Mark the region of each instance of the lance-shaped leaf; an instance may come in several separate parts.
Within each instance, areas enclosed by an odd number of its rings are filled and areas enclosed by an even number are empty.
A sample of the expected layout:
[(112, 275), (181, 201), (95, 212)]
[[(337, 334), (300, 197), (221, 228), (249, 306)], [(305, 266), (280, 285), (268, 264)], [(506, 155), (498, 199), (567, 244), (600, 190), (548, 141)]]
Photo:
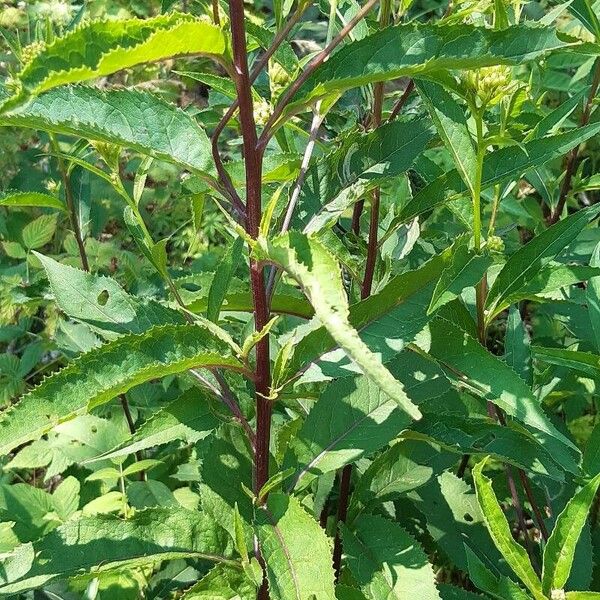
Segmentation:
[[(595, 343), (595, 349), (600, 353), (600, 276), (593, 276), (588, 282), (586, 289), (586, 297), (589, 317), (594, 335)], [(595, 248), (590, 259), (590, 267), (600, 267), (600, 243)]]
[[(394, 401), (364, 376), (340, 378), (327, 386), (305, 420), (300, 430), (291, 441), (285, 465), (295, 466), (296, 474), (290, 480), (289, 487), (306, 484), (312, 479), (311, 475), (325, 473), (339, 468), (385, 446), (409, 425), (410, 421)], [(404, 351), (387, 364), (388, 370), (404, 385), (404, 391), (415, 404), (427, 407), (434, 402), (458, 404), (458, 398), (450, 383), (436, 363), (410, 351)]]
[(433, 136), (433, 129), (428, 119), (421, 118), (408, 121), (397, 121), (386, 124), (366, 134), (362, 133), (353, 134), (346, 138), (338, 149), (316, 163), (308, 170), (295, 213), (294, 229), (304, 229), (307, 233), (314, 232), (334, 223), (345, 210), (364, 196), (366, 192), (386, 179), (404, 173), (424, 149)]
[(423, 419), (411, 426), (410, 431), (403, 434), (404, 438), (413, 438), (431, 441), (448, 450), (462, 454), (485, 454), (524, 470), (532, 472), (560, 481), (564, 480), (564, 473), (556, 464), (549, 453), (530, 434), (478, 418), (468, 418), (445, 414), (441, 419), (439, 412), (425, 413)]
[(172, 13), (145, 20), (138, 19), (99, 21), (90, 22), (73, 30), (44, 47), (27, 62), (17, 76), (21, 87), (18, 94), (7, 103), (13, 105), (29, 95), (35, 95), (58, 86), (84, 81), (112, 74), (120, 70), (140, 64), (162, 60), (178, 56), (202, 54), (225, 58), (228, 53), (228, 41), (223, 30), (207, 21), (176, 13)]
[(586, 521), (591, 506), (600, 485), (600, 473), (579, 490), (569, 501), (557, 519), (553, 530), (544, 549), (543, 562), (542, 584), (544, 593), (550, 595), (553, 590), (562, 590), (566, 584), (570, 574), (574, 559), (576, 547)]
[(231, 281), (240, 261), (244, 244), (243, 237), (237, 237), (217, 267), (208, 295), (206, 316), (210, 321), (217, 322), (221, 308), (226, 297)]
[(347, 377), (333, 382), (327, 387), (309, 414), (297, 435), (291, 440), (290, 445), (298, 465), (297, 470), (289, 484), (290, 489), (307, 482), (311, 479), (310, 475), (320, 474), (334, 470), (384, 446), (397, 436), (410, 422), (406, 414), (374, 383), (363, 376)]
[(488, 530), (496, 546), (508, 564), (530, 592), (536, 600), (544, 600), (546, 597), (542, 591), (541, 583), (532, 566), (526, 551), (514, 539), (508, 522), (496, 497), (492, 485), (491, 480), (481, 473), (486, 461), (485, 459), (474, 467), (473, 474), (477, 498), (480, 507)]
[(297, 232), (291, 232), (280, 236), (271, 241), (260, 239), (257, 249), (259, 258), (267, 259), (279, 265), (299, 283), (312, 304), (317, 317), (335, 341), (369, 379), (370, 379), (395, 401), (407, 414), (416, 419), (420, 418), (420, 412), (407, 396), (402, 386), (390, 373), (378, 357), (371, 351), (348, 321), (348, 303), (341, 276), (339, 264), (319, 241)]
[(494, 260), (487, 252), (478, 253), (469, 247), (469, 236), (463, 236), (452, 245), (452, 252), (451, 263), (444, 269), (437, 283), (427, 312), (431, 314), (447, 303), (458, 297), (465, 288), (477, 286)]
[(184, 324), (185, 320), (178, 312), (153, 301), (144, 302), (128, 293), (112, 278), (94, 274), (60, 263), (51, 258), (38, 253), (34, 253), (45, 269), (54, 298), (60, 310), (72, 318), (86, 323), (103, 336), (109, 338), (113, 338), (120, 334), (131, 333), (141, 333), (156, 325), (171, 324)]
[(20, 545), (11, 553), (3, 558), (3, 567), (0, 571), (0, 594), (13, 594), (40, 587), (56, 578), (63, 578), (95, 569), (101, 571), (125, 565), (131, 567), (152, 564), (159, 561), (182, 558), (194, 558), (227, 563), (238, 569), (238, 563), (231, 559), (231, 545), (225, 533), (206, 514), (185, 509), (181, 506), (174, 508), (151, 508), (137, 513), (125, 520), (111, 515), (101, 515), (71, 520), (36, 542)]
[(32, 128), (117, 144), (174, 164), (205, 176), (212, 176), (214, 172), (209, 141), (205, 132), (190, 115), (147, 92), (128, 89), (117, 89), (104, 91), (84, 86), (69, 86), (50, 91), (30, 100), (21, 106), (0, 116), (0, 125)]
[(244, 571), (226, 564), (218, 564), (199, 581), (180, 596), (180, 600), (256, 600), (256, 587), (252, 581), (247, 577)]
[(66, 211), (66, 206), (62, 200), (49, 194), (36, 192), (14, 191), (0, 193), (0, 206), (13, 207), (30, 207), (51, 208)]
[(451, 155), (458, 171), (469, 190), (473, 193), (475, 186), (475, 176), (477, 168), (477, 158), (472, 138), (468, 128), (464, 111), (452, 97), (443, 87), (436, 83), (425, 81), (418, 81), (417, 89), (433, 120), (440, 136)]
[(594, 378), (600, 377), (600, 356), (588, 352), (568, 350), (560, 348), (548, 348), (537, 346), (532, 347), (534, 358), (548, 363), (572, 369), (589, 377)]
[[(533, 167), (540, 166), (550, 161), (563, 156), (574, 147), (600, 132), (600, 123), (593, 124), (564, 133), (528, 141), (518, 146), (507, 146), (487, 155), (484, 162), (481, 186), (483, 190), (506, 180), (518, 178)], [(401, 212), (398, 218), (400, 222), (410, 221), (419, 215), (429, 211), (436, 207), (461, 198), (467, 193), (468, 189), (457, 170), (452, 170), (436, 178), (418, 192)]]
[(81, 356), (62, 370), (49, 377), (2, 414), (0, 422), (0, 455), (6, 454), (12, 449), (28, 441), (36, 439), (57, 425), (102, 404), (144, 382), (171, 374), (179, 373), (194, 367), (226, 367), (240, 370), (244, 367), (235, 356), (236, 351), (224, 334), (220, 335), (216, 327), (182, 325), (157, 326), (142, 334), (132, 334), (123, 336)]
[(412, 23), (384, 29), (353, 43), (348, 44), (310, 75), (294, 96), (286, 112), (296, 112), (303, 106), (319, 98), (340, 93), (350, 88), (380, 81), (395, 79), (404, 76), (422, 75), (443, 69), (471, 69), (500, 64), (516, 64), (533, 59), (549, 51), (575, 44), (577, 40), (564, 41), (558, 38), (555, 29), (520, 25), (501, 31), (461, 24), (457, 25), (437, 25)]
[(84, 462), (90, 462), (123, 456), (153, 447), (165, 444), (175, 440), (182, 440), (189, 444), (204, 438), (219, 425), (220, 421), (211, 408), (211, 399), (200, 389), (195, 388), (186, 392), (165, 407), (158, 410), (133, 433), (131, 437), (109, 451)]
[[(370, 349), (380, 355), (383, 362), (387, 362), (402, 350), (427, 323), (430, 317), (427, 313), (435, 283), (443, 270), (451, 262), (452, 252), (450, 248), (432, 258), (416, 270), (407, 272), (395, 277), (379, 291), (368, 298), (351, 306), (349, 310), (349, 322), (358, 331), (361, 338)], [(314, 320), (293, 333), (293, 354), (287, 367), (290, 377), (297, 376), (300, 371), (308, 369), (302, 380), (321, 381), (359, 372), (342, 350), (336, 350), (338, 345), (327, 329), (318, 322)]]
[(554, 460), (572, 472), (577, 473), (578, 467), (572, 456), (578, 453), (576, 446), (554, 427), (543, 411), (530, 389), (515, 371), (489, 352), (470, 335), (448, 320), (439, 317), (429, 325), (430, 338), (423, 340), (422, 347), (445, 368), (449, 379), (455, 379), (458, 384), (466, 385), (473, 393), (495, 404), (508, 414), (533, 429), (537, 439), (545, 445), (552, 454)]
[(398, 524), (381, 517), (372, 515), (363, 515), (357, 519), (352, 528), (342, 525), (343, 545), (348, 567), (368, 598), (384, 598), (388, 600), (404, 600), (410, 596), (424, 600), (439, 600), (440, 596), (436, 587), (433, 569), (425, 553), (411, 536)]
[(271, 493), (266, 505), (256, 509), (255, 526), (262, 555), (265, 561), (270, 593), (272, 600), (296, 600), (313, 598), (315, 600), (335, 600), (334, 581), (331, 544), (324, 531), (320, 526), (302, 507), (296, 498), (281, 494)]
[(541, 269), (560, 253), (567, 245), (575, 239), (591, 219), (595, 218), (600, 211), (600, 206), (593, 206), (576, 213), (558, 222), (537, 236), (531, 241), (517, 250), (507, 261), (495, 280), (489, 292), (486, 303), (489, 321), (507, 306), (508, 299), (530, 283), (533, 277), (539, 273)]
[(569, 4), (569, 11), (576, 16), (589, 31), (596, 36), (597, 40), (600, 40), (600, 20), (598, 16), (598, 8), (596, 0), (573, 0), (573, 2)]
[(504, 360), (530, 387), (533, 383), (532, 358), (530, 339), (529, 334), (521, 318), (518, 307), (512, 306), (508, 314), (504, 344)]

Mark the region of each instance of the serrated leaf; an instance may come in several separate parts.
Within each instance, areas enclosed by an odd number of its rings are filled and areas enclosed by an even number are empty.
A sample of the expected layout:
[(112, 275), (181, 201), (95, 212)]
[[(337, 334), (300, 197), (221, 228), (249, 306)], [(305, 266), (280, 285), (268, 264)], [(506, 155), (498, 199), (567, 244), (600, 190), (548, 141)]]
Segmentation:
[(531, 241), (517, 250), (507, 261), (495, 280), (489, 292), (486, 302), (487, 317), (489, 321), (506, 307), (508, 299), (528, 284), (534, 276), (572, 241), (576, 238), (590, 220), (594, 219), (600, 211), (600, 207), (594, 206), (578, 212), (558, 222), (537, 236)]
[(370, 598), (385, 598), (389, 600), (404, 600), (410, 596), (424, 600), (439, 600), (440, 596), (435, 584), (435, 577), (427, 556), (412, 537), (398, 524), (378, 516), (362, 515), (350, 528), (342, 524), (342, 533), (345, 558), (347, 565), (363, 591)]
[(256, 596), (256, 587), (243, 571), (224, 565), (217, 565), (199, 581), (186, 591), (180, 596), (181, 600), (255, 600)]
[(175, 440), (182, 440), (189, 444), (204, 438), (221, 423), (211, 409), (210, 400), (206, 394), (201, 390), (194, 388), (159, 410), (140, 426), (132, 436), (110, 451), (84, 462), (89, 462), (120, 457), (153, 447), (165, 444)]
[(58, 424), (72, 418), (106, 402), (140, 383), (200, 366), (242, 368), (231, 346), (207, 327), (168, 325), (154, 328), (143, 334), (126, 335), (95, 349), (75, 360), (67, 367), (46, 379), (3, 414), (0, 423), (0, 454), (5, 454), (21, 444), (38, 438)]
[[(403, 429), (410, 423), (405, 413), (398, 409), (397, 403), (390, 399), (376, 384), (365, 377), (361, 376), (353, 378), (348, 377), (335, 381), (328, 385), (304, 422), (299, 432), (290, 442), (290, 449), (294, 455), (298, 465), (297, 470), (290, 484), (290, 489), (306, 483), (316, 475), (332, 471), (358, 459), (367, 453), (375, 451), (388, 443)], [(289, 456), (285, 464), (292, 460)]]
[(206, 177), (211, 177), (215, 174), (208, 137), (204, 131), (193, 118), (178, 108), (149, 93), (130, 89), (114, 89), (105, 91), (85, 86), (68, 86), (50, 91), (30, 100), (23, 105), (0, 116), (0, 125), (31, 128), (116, 144), (129, 148), (190, 170)]
[(557, 519), (553, 530), (544, 548), (543, 561), (542, 584), (544, 593), (550, 595), (553, 590), (562, 590), (565, 586), (570, 574), (578, 541), (586, 522), (589, 511), (600, 485), (600, 474), (597, 475), (577, 492), (569, 501)]
[(387, 179), (405, 172), (424, 149), (433, 136), (430, 120), (423, 118), (406, 121), (397, 121), (386, 124), (368, 133), (356, 133), (347, 137), (339, 148), (313, 165), (308, 171), (299, 196), (294, 218), (293, 228), (302, 229), (307, 233), (316, 232), (335, 223), (342, 213), (363, 197), (367, 192)]
[(242, 256), (242, 251), (244, 246), (244, 242), (243, 238), (238, 236), (223, 257), (216, 269), (208, 294), (206, 315), (207, 319), (214, 322), (218, 321), (220, 311), (227, 294), (233, 276), (234, 276)]
[(184, 324), (185, 320), (179, 313), (151, 300), (145, 303), (127, 293), (113, 278), (89, 273), (60, 263), (49, 257), (35, 253), (45, 269), (54, 297), (59, 308), (70, 317), (88, 324), (96, 331), (107, 337), (115, 337), (115, 334), (142, 333), (155, 325), (168, 324)]
[[(599, 122), (564, 133), (531, 140), (517, 146), (511, 145), (487, 154), (484, 161), (481, 185), (482, 191), (506, 180), (519, 178), (524, 173), (531, 169), (563, 156), (576, 146), (600, 132)], [(467, 194), (468, 189), (457, 170), (447, 172), (425, 185), (402, 210), (398, 218), (399, 222), (406, 222), (439, 206), (458, 200)]]
[(537, 346), (532, 347), (534, 359), (575, 370), (589, 377), (595, 378), (600, 376), (600, 356), (591, 353), (580, 351), (568, 350), (560, 348), (548, 348)]
[(51, 241), (55, 232), (57, 224), (57, 213), (49, 215), (42, 215), (26, 225), (21, 232), (21, 238), (24, 246), (29, 250), (40, 248)]
[(178, 13), (174, 13), (143, 20), (139, 19), (101, 21), (89, 22), (56, 39), (38, 52), (18, 73), (18, 79), (22, 86), (22, 92), (8, 102), (13, 105), (28, 95), (35, 95), (58, 86), (105, 76), (135, 65), (167, 59), (182, 55), (201, 54), (226, 58), (228, 53), (228, 41), (222, 29), (207, 21)]
[(478, 253), (469, 248), (469, 238), (465, 236), (456, 241), (451, 247), (452, 253), (451, 262), (442, 272), (434, 290), (428, 310), (428, 315), (434, 312), (442, 306), (458, 297), (465, 288), (474, 286), (479, 283), (493, 261), (492, 257), (486, 253)]
[(137, 513), (126, 520), (107, 515), (91, 516), (69, 521), (33, 544), (25, 544), (18, 547), (4, 559), (4, 567), (0, 575), (0, 594), (13, 594), (40, 587), (53, 580), (96, 569), (101, 571), (125, 565), (131, 567), (152, 564), (158, 561), (180, 558), (196, 558), (227, 563), (235, 567), (237, 563), (230, 559), (231, 552), (224, 532), (220, 532), (207, 515), (179, 507), (173, 508), (152, 508)]
[(463, 109), (458, 104), (446, 90), (439, 84), (422, 80), (417, 82), (416, 87), (436, 126), (438, 133), (451, 154), (457, 169), (471, 193), (474, 193), (477, 165), (477, 158), (472, 138), (470, 134)]
[(431, 337), (424, 349), (443, 366), (447, 367), (447, 374), (450, 379), (456, 378), (457, 383), (467, 384), (473, 393), (497, 405), (509, 415), (514, 417), (534, 430), (536, 438), (552, 448), (552, 458), (562, 466), (576, 473), (578, 469), (572, 455), (579, 452), (573, 443), (556, 429), (545, 414), (528, 386), (513, 370), (489, 352), (470, 335), (448, 320), (439, 317), (429, 325)]
[(317, 522), (305, 512), (296, 498), (280, 494), (271, 494), (265, 506), (256, 509), (255, 526), (262, 554), (265, 561), (270, 593), (272, 600), (335, 600), (331, 543)]
[(387, 28), (347, 45), (311, 74), (294, 96), (285, 114), (296, 112), (303, 106), (320, 98), (340, 93), (349, 88), (405, 76), (422, 75), (443, 69), (471, 69), (500, 64), (518, 64), (538, 57), (551, 50), (568, 47), (578, 41), (560, 41), (554, 29), (519, 25), (500, 31), (467, 25), (439, 25), (410, 23)]
[(533, 382), (532, 358), (529, 335), (521, 318), (518, 308), (515, 306), (511, 306), (507, 319), (504, 346), (504, 360), (530, 387)]
[(419, 418), (420, 412), (407, 396), (403, 388), (376, 356), (361, 339), (348, 320), (348, 301), (343, 287), (339, 265), (323, 245), (317, 240), (296, 232), (289, 232), (270, 241), (263, 239), (259, 240), (260, 250), (259, 255), (278, 264), (298, 282), (309, 299), (317, 316), (332, 337), (365, 374), (370, 379), (395, 401), (411, 418)]
[(488, 530), (496, 546), (508, 564), (530, 592), (536, 600), (544, 600), (546, 597), (542, 591), (541, 583), (532, 566), (526, 551), (514, 539), (508, 522), (497, 500), (491, 484), (491, 480), (481, 473), (486, 461), (485, 459), (473, 467), (473, 475), (477, 497)]
[(51, 195), (37, 192), (15, 191), (0, 193), (0, 206), (15, 207), (30, 207), (51, 208), (66, 211), (65, 203), (60, 199)]

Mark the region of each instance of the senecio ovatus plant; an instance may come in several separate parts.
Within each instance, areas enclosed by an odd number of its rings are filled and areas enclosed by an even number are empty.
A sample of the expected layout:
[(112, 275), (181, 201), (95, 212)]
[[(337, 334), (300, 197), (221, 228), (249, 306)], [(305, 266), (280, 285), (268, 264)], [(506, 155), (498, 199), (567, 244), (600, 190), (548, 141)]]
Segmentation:
[[(88, 21), (83, 8), (61, 31), (43, 25), (33, 29), (28, 46), (17, 33), (3, 32), (12, 57), (1, 93), (0, 124), (8, 131), (35, 129), (37, 154), (61, 176), (44, 190), (24, 173), (17, 188), (2, 194), (3, 286), (13, 286), (13, 330), (25, 308), (56, 325), (19, 334), (42, 337), (55, 362), (36, 377), (28, 344), (11, 344), (6, 361), (24, 381), (1, 415), (0, 595), (15, 598), (358, 600), (588, 599), (600, 597), (598, 505), (600, 426), (595, 426), (600, 372), (600, 244), (594, 148), (600, 128), (596, 97), (600, 79), (600, 5), (589, 0), (554, 5), (484, 0), (439, 7), (388, 0), (275, 3), (263, 13), (240, 0), (216, 1), (203, 15), (175, 11), (177, 3), (163, 2), (164, 14), (143, 19)], [(212, 271), (174, 253), (171, 236), (156, 240), (158, 212), (148, 210), (145, 199), (162, 181), (151, 177), (155, 165), (167, 165), (181, 177), (173, 202), (187, 207), (200, 231), (204, 207), (217, 206), (226, 246)], [(117, 206), (116, 225), (153, 281), (99, 268), (92, 221), (96, 202)], [(183, 110), (160, 79), (208, 90), (208, 99), (194, 95)], [(102, 197), (84, 192), (83, 177), (102, 183)]]

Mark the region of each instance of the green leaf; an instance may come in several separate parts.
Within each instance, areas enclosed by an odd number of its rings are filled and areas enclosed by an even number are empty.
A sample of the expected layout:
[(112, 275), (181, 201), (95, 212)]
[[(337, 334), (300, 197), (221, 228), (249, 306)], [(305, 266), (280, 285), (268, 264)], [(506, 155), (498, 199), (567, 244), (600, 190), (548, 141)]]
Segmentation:
[[(336, 469), (384, 446), (410, 423), (410, 418), (375, 384), (364, 376), (348, 377), (330, 383), (324, 391), (304, 422), (299, 432), (290, 442), (290, 450), (294, 453), (298, 468), (290, 484), (290, 489), (309, 482), (313, 477)], [(286, 466), (292, 458), (287, 457)]]
[(128, 455), (143, 450), (168, 443), (175, 440), (182, 440), (186, 443), (190, 444), (204, 438), (219, 425), (220, 421), (211, 409), (211, 399), (201, 390), (195, 388), (186, 392), (169, 404), (155, 413), (139, 427), (131, 437), (109, 451), (86, 461), (91, 462)]
[(533, 382), (532, 361), (532, 356), (530, 344), (530, 338), (517, 307), (511, 306), (507, 320), (504, 344), (504, 360), (530, 387)]
[(496, 546), (508, 564), (532, 594), (536, 600), (544, 600), (545, 596), (542, 590), (541, 584), (531, 564), (526, 550), (514, 540), (509, 524), (497, 500), (491, 484), (491, 480), (481, 473), (486, 461), (485, 459), (473, 467), (473, 475), (477, 497), (488, 530)]
[(542, 582), (544, 594), (550, 595), (553, 590), (562, 590), (565, 586), (569, 577), (573, 563), (576, 547), (587, 518), (591, 506), (600, 485), (600, 474), (597, 475), (577, 492), (569, 501), (557, 519), (553, 530), (544, 548)]
[(477, 165), (477, 157), (471, 135), (469, 131), (465, 116), (464, 111), (446, 90), (438, 84), (425, 81), (418, 81), (416, 85), (418, 91), (434, 122), (438, 132), (446, 147), (451, 154), (457, 169), (471, 193), (474, 193)]
[(245, 575), (243, 571), (224, 565), (220, 564), (216, 566), (199, 581), (183, 593), (180, 597), (181, 600), (256, 600), (256, 587), (250, 579)]
[(572, 369), (592, 378), (596, 378), (600, 376), (600, 356), (588, 352), (568, 350), (560, 348), (548, 348), (537, 346), (532, 347), (534, 358), (548, 363)]
[(482, 600), (481, 596), (472, 592), (467, 591), (467, 590), (446, 584), (440, 584), (438, 587), (440, 595), (441, 600)]
[(296, 112), (303, 106), (320, 98), (340, 93), (350, 88), (376, 82), (417, 75), (421, 76), (443, 69), (471, 69), (500, 64), (517, 64), (534, 59), (552, 50), (575, 44), (576, 40), (567, 42), (559, 39), (554, 29), (520, 25), (501, 31), (466, 25), (405, 24), (387, 28), (345, 46), (318, 69), (312, 73), (296, 93), (285, 114)]
[(424, 418), (411, 426), (410, 431), (403, 434), (405, 438), (429, 440), (446, 449), (461, 454), (480, 454), (489, 455), (496, 459), (513, 465), (521, 469), (548, 477), (558, 481), (563, 481), (564, 477), (563, 471), (557, 466), (552, 457), (534, 437), (525, 432), (506, 426), (502, 426), (483, 418), (454, 416), (432, 411), (431, 413), (424, 412)]
[(591, 477), (597, 476), (600, 472), (600, 423), (596, 423), (587, 441), (583, 455), (582, 468), (585, 474)]
[(206, 315), (207, 319), (214, 322), (218, 321), (220, 311), (227, 294), (232, 277), (234, 276), (241, 259), (244, 242), (243, 237), (237, 237), (223, 257), (216, 269), (210, 288), (208, 295)]
[(222, 29), (207, 21), (176, 13), (142, 20), (138, 19), (101, 21), (92, 21), (56, 39), (42, 49), (23, 67), (17, 77), (23, 89), (7, 103), (12, 106), (28, 95), (36, 95), (55, 87), (105, 76), (136, 65), (180, 56), (201, 54), (224, 58), (228, 56), (228, 41)]
[(167, 325), (154, 328), (143, 334), (123, 336), (83, 355), (58, 372), (46, 379), (3, 414), (0, 423), (0, 454), (6, 454), (12, 449), (28, 441), (36, 439), (60, 423), (84, 413), (141, 383), (201, 366), (243, 368), (234, 355), (236, 350), (214, 330), (205, 326)]
[(149, 93), (130, 89), (114, 89), (105, 91), (83, 86), (69, 86), (50, 91), (30, 100), (23, 105), (0, 116), (0, 125), (31, 128), (62, 134), (72, 135), (91, 140), (117, 144), (179, 166), (206, 177), (212, 177), (215, 173), (208, 136), (192, 117), (180, 109)]
[[(589, 278), (586, 290), (586, 297), (589, 317), (594, 335), (596, 346), (596, 351), (600, 353), (600, 276)], [(590, 267), (600, 267), (600, 243), (595, 247), (590, 260)]]
[(600, 598), (600, 592), (591, 592), (575, 591), (573, 592), (566, 592), (566, 600), (596, 600)]
[(50, 215), (42, 215), (25, 226), (21, 233), (21, 238), (24, 246), (29, 250), (40, 248), (49, 243), (53, 239), (57, 224), (57, 213)]
[(112, 278), (89, 273), (60, 263), (49, 257), (35, 253), (45, 269), (55, 301), (60, 309), (70, 317), (88, 324), (96, 331), (105, 337), (114, 338), (117, 334), (134, 333), (142, 333), (155, 325), (170, 324), (184, 324), (185, 320), (178, 312), (170, 309), (152, 300), (144, 302), (129, 294)]
[(315, 600), (335, 600), (331, 544), (324, 531), (314, 519), (306, 513), (296, 498), (280, 494), (271, 494), (265, 506), (256, 509), (255, 526), (262, 555), (265, 561), (271, 600), (296, 600), (313, 598)]
[(22, 207), (26, 206), (30, 207), (51, 208), (66, 211), (65, 203), (60, 199), (54, 196), (48, 194), (36, 192), (14, 191), (0, 193), (0, 206), (15, 207), (13, 206)]
[(279, 265), (299, 283), (314, 308), (316, 316), (323, 324), (331, 336), (364, 373), (369, 378), (394, 400), (411, 418), (419, 418), (420, 412), (407, 396), (402, 386), (361, 339), (348, 320), (348, 304), (341, 277), (339, 265), (323, 245), (317, 240), (296, 232), (289, 232), (270, 241), (260, 238), (258, 255)]
[(0, 573), (0, 594), (13, 594), (40, 587), (57, 578), (63, 578), (94, 569), (102, 571), (121, 566), (133, 567), (152, 564), (158, 561), (182, 558), (198, 558), (213, 561), (222, 561), (235, 567), (237, 563), (229, 558), (230, 552), (224, 532), (220, 532), (207, 515), (179, 507), (175, 508), (152, 508), (137, 513), (126, 520), (107, 515), (100, 515), (71, 520), (36, 542), (19, 546), (4, 559), (3, 569)]
[[(540, 166), (552, 160), (562, 157), (574, 147), (600, 132), (599, 122), (564, 133), (532, 140), (519, 145), (506, 146), (488, 154), (484, 161), (482, 180), (482, 191), (506, 180), (518, 178), (533, 167)], [(452, 202), (464, 196), (468, 190), (457, 170), (452, 170), (436, 178), (419, 191), (401, 212), (398, 218), (401, 222), (408, 221), (439, 206)]]
[(413, 538), (398, 524), (378, 516), (363, 515), (356, 521), (351, 529), (342, 524), (343, 545), (346, 563), (367, 597), (372, 598), (385, 598), (389, 600), (404, 600), (410, 596), (424, 600), (439, 600), (440, 596), (436, 587), (434, 573), (426, 555)]
[(597, 216), (600, 211), (600, 207), (594, 206), (582, 210), (558, 222), (544, 231), (527, 244), (518, 249), (507, 261), (495, 280), (489, 292), (486, 303), (487, 317), (489, 321), (506, 307), (509, 298), (526, 286), (541, 269), (579, 235), (588, 222)]
[(593, 0), (573, 0), (573, 2), (569, 4), (569, 11), (577, 17), (580, 21), (590, 32), (596, 36), (597, 41), (600, 41), (600, 20), (598, 16), (596, 2)]
[(434, 290), (428, 310), (428, 314), (435, 312), (442, 306), (458, 297), (465, 288), (477, 285), (482, 278), (493, 261), (492, 257), (486, 253), (480, 254), (469, 248), (470, 236), (462, 236), (451, 246), (452, 252), (451, 263), (443, 270)]
[[(429, 321), (427, 310), (435, 284), (445, 266), (449, 264), (451, 257), (451, 250), (447, 249), (440, 254), (435, 256), (419, 268), (394, 277), (379, 291), (368, 298), (351, 306), (349, 310), (349, 323), (358, 331), (361, 338), (370, 349), (380, 355), (384, 363), (400, 352)], [(293, 350), (287, 369), (291, 378), (297, 377), (298, 373), (307, 370), (303, 380), (310, 381), (321, 381), (354, 373), (359, 372), (342, 350), (335, 350), (338, 345), (326, 328), (315, 320), (292, 334)], [(316, 363), (309, 368), (310, 363)]]
[(429, 120), (424, 118), (407, 121), (396, 121), (385, 124), (368, 133), (355, 133), (344, 139), (340, 147), (314, 164), (307, 172), (298, 200), (292, 228), (301, 229), (308, 233), (316, 232), (335, 223), (342, 213), (360, 199), (371, 189), (385, 181), (406, 171), (432, 138), (433, 132)]
[(494, 403), (507, 413), (533, 429), (536, 438), (552, 450), (553, 459), (576, 474), (578, 468), (571, 453), (578, 452), (573, 443), (555, 428), (545, 414), (531, 391), (522, 379), (508, 366), (481, 346), (477, 340), (446, 319), (438, 318), (430, 324), (431, 340), (423, 343), (424, 349), (444, 367), (449, 378), (467, 386), (474, 394)]

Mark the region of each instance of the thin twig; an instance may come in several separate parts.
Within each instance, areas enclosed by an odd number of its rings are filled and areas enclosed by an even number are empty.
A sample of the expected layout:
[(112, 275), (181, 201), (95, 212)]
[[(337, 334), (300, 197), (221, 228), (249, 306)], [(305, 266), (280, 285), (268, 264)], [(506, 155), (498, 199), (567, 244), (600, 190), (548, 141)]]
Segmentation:
[[(239, 101), (237, 97), (216, 126), (211, 139), (212, 155), (216, 166), (220, 181), (229, 196), (235, 211), (241, 215), (245, 215), (245, 207), (231, 180), (231, 179), (224, 166), (218, 146), (218, 141), (221, 134), (239, 107)], [(284, 27), (277, 32), (271, 44), (254, 66), (249, 76), (249, 80), (250, 84), (254, 83), (270, 59), (285, 40), (293, 28), (298, 22), (308, 6), (308, 3), (303, 2), (287, 21)]]
[[(568, 196), (571, 190), (572, 184), (572, 180), (576, 170), (578, 155), (579, 155), (580, 145), (576, 145), (568, 155), (566, 163), (565, 175), (561, 187), (559, 199), (555, 208), (551, 213), (548, 222), (551, 225), (558, 221), (562, 213)], [(591, 112), (596, 94), (600, 85), (600, 58), (597, 58), (595, 62), (593, 79), (590, 91), (580, 122), (580, 126), (586, 126), (589, 122)]]
[(255, 446), (255, 434), (241, 410), (238, 402), (223, 375), (217, 369), (211, 370), (220, 387), (217, 387), (208, 379), (195, 369), (191, 369), (190, 372), (196, 379), (199, 383), (217, 397), (231, 412), (235, 418), (240, 424), (244, 430), (253, 449)]
[[(284, 218), (281, 228), (281, 233), (287, 232), (290, 226), (295, 208), (306, 176), (315, 147), (319, 129), (325, 116), (321, 115), (319, 110), (320, 106), (319, 101), (314, 113), (307, 145), (304, 152), (299, 173), (292, 190)], [(266, 292), (269, 299), (272, 295), (278, 270), (276, 266), (272, 266), (269, 275)]]
[(282, 95), (272, 114), (264, 128), (258, 142), (258, 151), (263, 152), (274, 132), (274, 128), (286, 107), (292, 98), (305, 82), (320, 65), (324, 63), (335, 49), (364, 17), (379, 0), (368, 0), (364, 7), (348, 22), (325, 48), (310, 61), (306, 68), (298, 78), (286, 90)]
[(78, 248), (83, 270), (90, 272), (89, 262), (85, 248), (79, 222), (75, 210), (75, 206), (70, 177), (55, 136), (50, 133), (50, 140), (53, 151), (56, 154), (65, 195), (65, 199), (74, 235)]
[[(136, 429), (135, 425), (130, 409), (128, 401), (125, 394), (120, 394), (119, 398), (131, 435), (133, 435), (136, 433)], [(146, 481), (147, 478), (145, 470), (139, 471), (139, 479), (142, 481)], [(140, 450), (135, 452), (136, 461), (139, 462), (144, 458)]]

